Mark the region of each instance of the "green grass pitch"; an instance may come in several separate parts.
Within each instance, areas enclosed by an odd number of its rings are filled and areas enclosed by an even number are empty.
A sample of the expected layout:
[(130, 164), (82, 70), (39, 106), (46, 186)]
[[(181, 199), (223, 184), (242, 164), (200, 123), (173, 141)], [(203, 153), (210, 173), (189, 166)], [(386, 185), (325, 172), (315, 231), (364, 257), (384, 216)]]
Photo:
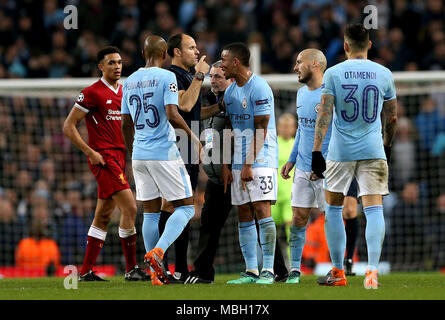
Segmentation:
[(381, 287), (377, 290), (364, 290), (363, 285), (363, 276), (348, 277), (348, 287), (321, 287), (316, 284), (316, 276), (308, 275), (303, 275), (300, 284), (294, 285), (282, 283), (276, 283), (272, 285), (229, 285), (225, 282), (239, 275), (217, 275), (215, 283), (211, 285), (184, 285), (152, 286), (150, 282), (125, 282), (123, 276), (111, 278), (109, 282), (78, 282), (78, 289), (68, 290), (64, 288), (64, 278), (5, 279), (0, 279), (0, 300), (7, 300), (252, 300), (411, 300), (445, 300), (445, 273), (393, 273), (379, 276)]

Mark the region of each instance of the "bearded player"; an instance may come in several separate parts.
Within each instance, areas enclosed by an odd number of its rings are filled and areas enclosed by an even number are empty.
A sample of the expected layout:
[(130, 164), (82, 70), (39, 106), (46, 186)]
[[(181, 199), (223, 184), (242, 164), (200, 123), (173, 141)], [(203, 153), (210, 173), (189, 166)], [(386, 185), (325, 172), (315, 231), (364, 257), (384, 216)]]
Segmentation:
[[(135, 221), (137, 210), (136, 202), (127, 180), (125, 173), (126, 160), (125, 146), (121, 129), (121, 112), (122, 86), (117, 82), (120, 78), (122, 69), (122, 59), (118, 48), (112, 47), (106, 47), (97, 53), (98, 68), (102, 73), (102, 78), (92, 85), (82, 90), (73, 108), (64, 123), (63, 131), (73, 144), (87, 156), (90, 169), (97, 181), (98, 197), (94, 218), (88, 233), (87, 247), (79, 279), (81, 281), (106, 281), (95, 274), (93, 267), (106, 239), (108, 225), (115, 207), (119, 207), (121, 214), (119, 229), (119, 233), (126, 262), (126, 268), (125, 279), (132, 281), (151, 279), (136, 263), (136, 236)], [(80, 136), (77, 125), (85, 118), (89, 139), (88, 145)]]

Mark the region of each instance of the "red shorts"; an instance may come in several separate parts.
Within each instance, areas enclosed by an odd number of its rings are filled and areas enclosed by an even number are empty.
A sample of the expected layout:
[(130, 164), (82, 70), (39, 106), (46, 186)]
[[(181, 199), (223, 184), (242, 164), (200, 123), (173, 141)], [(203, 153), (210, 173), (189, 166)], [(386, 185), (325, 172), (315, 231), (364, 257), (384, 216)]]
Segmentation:
[(92, 165), (88, 159), (88, 162), (90, 169), (97, 181), (98, 199), (108, 199), (115, 193), (121, 190), (130, 189), (125, 172), (126, 162), (125, 151), (121, 149), (108, 149), (104, 150), (97, 150), (102, 156), (105, 162), (105, 166), (99, 165)]

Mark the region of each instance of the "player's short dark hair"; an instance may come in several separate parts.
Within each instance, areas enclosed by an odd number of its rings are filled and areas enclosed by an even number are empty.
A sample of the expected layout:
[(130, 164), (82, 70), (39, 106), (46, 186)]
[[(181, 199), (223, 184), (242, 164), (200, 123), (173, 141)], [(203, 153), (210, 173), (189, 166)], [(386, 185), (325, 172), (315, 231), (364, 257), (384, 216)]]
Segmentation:
[(181, 50), (182, 45), (183, 33), (179, 33), (170, 37), (167, 42), (167, 52), (169, 56), (173, 58), (174, 56), (174, 49), (177, 48)]
[(219, 60), (217, 61), (210, 66), (213, 68), (221, 68), (221, 66), (222, 60)]
[(100, 50), (97, 54), (97, 63), (101, 63), (101, 62), (104, 58), (106, 55), (116, 53), (120, 54), (121, 53), (119, 49), (117, 47), (111, 46), (107, 46)]
[(347, 40), (348, 38), (348, 42), (353, 48), (354, 49), (363, 50), (367, 48), (369, 43), (369, 31), (360, 23), (357, 23), (353, 24), (349, 24), (346, 26), (344, 35)]
[(239, 59), (242, 64), (243, 65), (248, 67), (250, 64), (250, 51), (248, 47), (243, 43), (239, 42), (235, 42), (224, 46), (223, 50), (227, 50), (228, 51), (235, 57)]

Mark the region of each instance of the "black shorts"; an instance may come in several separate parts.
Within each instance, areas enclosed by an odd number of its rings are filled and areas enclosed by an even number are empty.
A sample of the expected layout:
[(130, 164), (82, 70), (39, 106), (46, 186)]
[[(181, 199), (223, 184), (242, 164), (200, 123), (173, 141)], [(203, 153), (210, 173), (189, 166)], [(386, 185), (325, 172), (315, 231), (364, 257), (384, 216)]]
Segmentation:
[(197, 187), (198, 182), (199, 170), (199, 165), (195, 164), (185, 164), (186, 169), (190, 177), (190, 180), (193, 191), (195, 191)]
[(358, 194), (358, 187), (356, 179), (354, 178), (352, 181), (346, 196), (357, 198)]

